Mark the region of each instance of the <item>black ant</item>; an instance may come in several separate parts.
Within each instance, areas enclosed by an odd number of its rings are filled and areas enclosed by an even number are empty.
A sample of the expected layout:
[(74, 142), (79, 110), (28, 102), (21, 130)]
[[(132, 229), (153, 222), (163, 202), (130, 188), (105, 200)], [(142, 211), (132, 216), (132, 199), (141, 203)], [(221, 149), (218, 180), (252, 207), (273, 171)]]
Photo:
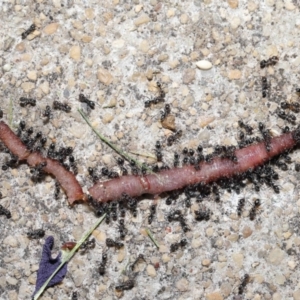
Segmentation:
[(30, 173), (32, 174), (31, 179), (36, 182), (37, 182), (43, 179), (44, 175), (43, 169), (46, 167), (47, 163), (45, 160), (44, 162), (42, 162), (35, 167), (33, 168), (31, 168)]
[(22, 98), (18, 99), (20, 100), (20, 106), (23, 107), (24, 107), (28, 105), (35, 106), (36, 104), (36, 100), (31, 98), (20, 97)]
[(262, 76), (262, 96), (263, 98), (267, 97), (267, 92), (269, 88), (269, 83), (268, 85), (267, 78), (264, 76)]
[(164, 112), (163, 110), (161, 113), (161, 122), (163, 122), (167, 116), (171, 113), (171, 109), (170, 104), (165, 104)]
[(48, 120), (52, 118), (53, 116), (51, 109), (49, 105), (47, 105), (43, 113), (42, 112), (42, 116)]
[(0, 107), (0, 119), (3, 118), (3, 111)]
[(260, 63), (260, 68), (262, 69), (269, 66), (275, 65), (279, 60), (280, 59), (276, 56), (273, 56), (267, 60), (262, 60)]
[(115, 287), (116, 290), (118, 291), (131, 290), (134, 286), (135, 283), (133, 279), (130, 279), (121, 284)]
[(246, 199), (242, 198), (238, 201), (237, 213), (239, 217), (241, 216), (243, 208), (244, 208), (245, 204), (245, 200)]
[[(0, 215), (5, 215), (7, 219), (10, 219), (11, 217), (11, 212), (0, 204)], [(2, 195), (1, 196), (2, 198)]]
[(296, 113), (299, 113), (300, 111), (300, 107), (299, 103), (295, 102), (289, 103), (286, 101), (285, 102), (281, 102), (280, 106), (281, 106), (282, 109), (288, 109)]
[(75, 292), (72, 292), (72, 296), (71, 300), (78, 300), (78, 295), (77, 291), (73, 291)]
[(170, 135), (167, 139), (167, 144), (168, 146), (172, 146), (175, 141), (179, 139), (182, 135), (182, 130), (180, 130), (176, 131), (173, 135)]
[(195, 211), (195, 220), (198, 221), (205, 221), (203, 220), (208, 221), (210, 219), (211, 211), (208, 209), (202, 208), (204, 209), (201, 209), (197, 211)]
[(154, 216), (156, 212), (156, 205), (154, 204), (150, 206), (150, 215), (148, 217), (148, 224), (151, 224), (153, 220)]
[(85, 103), (92, 109), (96, 108), (95, 107), (95, 103), (92, 101), (86, 98), (83, 94), (79, 94), (79, 101), (83, 103)]
[(106, 246), (111, 248), (112, 247), (117, 248), (115, 249), (120, 249), (125, 246), (124, 245), (124, 244), (120, 242), (116, 241), (112, 240), (114, 239), (108, 238), (106, 240)]
[(32, 230), (28, 232), (27, 233), (27, 237), (31, 239), (39, 239), (44, 237), (45, 235), (45, 231), (42, 229), (35, 229), (37, 230)]
[(56, 180), (55, 185), (54, 199), (55, 197), (56, 201), (59, 197), (60, 190), (60, 186), (58, 182)]
[(239, 127), (244, 129), (247, 133), (248, 135), (252, 135), (253, 133), (253, 128), (249, 125), (245, 124), (243, 121), (239, 120), (238, 123)]
[(120, 219), (119, 222), (119, 229), (120, 239), (123, 240), (124, 240), (126, 235), (127, 229), (125, 227), (125, 223), (124, 219)]
[(239, 295), (243, 294), (244, 290), (244, 289), (248, 283), (250, 279), (250, 276), (247, 274), (245, 274), (243, 278), (241, 283), (238, 288), (238, 294), (241, 294)]
[(78, 171), (77, 164), (76, 166), (75, 160), (73, 155), (70, 155), (69, 157), (70, 167), (71, 167), (74, 174), (77, 175)]
[(69, 112), (71, 111), (71, 107), (67, 104), (66, 103), (62, 103), (58, 101), (55, 100), (53, 103), (53, 109), (57, 110), (61, 110), (68, 113)]
[(284, 120), (285, 120), (294, 125), (296, 120), (296, 116), (292, 114), (289, 114), (284, 111), (280, 110), (277, 110), (276, 112), (278, 116), (279, 117)]
[(93, 238), (90, 240), (88, 240), (83, 243), (80, 247), (81, 252), (79, 253), (83, 255), (89, 250), (95, 248), (95, 239)]
[(135, 266), (136, 266), (136, 264), (142, 260), (145, 261), (145, 259), (143, 255), (141, 254), (139, 254), (135, 261), (130, 265), (130, 270), (133, 271)]
[(252, 222), (255, 219), (256, 213), (261, 204), (261, 203), (260, 199), (256, 199), (254, 202), (249, 214), (249, 217)]
[(33, 23), (26, 31), (21, 34), (22, 38), (23, 39), (24, 39), (30, 34), (34, 31), (35, 31), (36, 27), (35, 23), (34, 25)]
[(300, 164), (298, 163), (296, 163), (295, 166), (295, 171), (298, 172), (300, 171)]
[(163, 155), (161, 151), (162, 146), (161, 145), (160, 141), (157, 141), (155, 146), (156, 150), (155, 148), (156, 157), (158, 162), (161, 162), (163, 158)]
[(99, 267), (99, 273), (102, 277), (105, 273), (107, 260), (107, 253), (103, 253), (102, 256), (102, 260)]
[(180, 246), (182, 248), (186, 246), (187, 245), (187, 241), (186, 239), (182, 239), (180, 242), (171, 244), (170, 248), (170, 252), (174, 252), (178, 250)]

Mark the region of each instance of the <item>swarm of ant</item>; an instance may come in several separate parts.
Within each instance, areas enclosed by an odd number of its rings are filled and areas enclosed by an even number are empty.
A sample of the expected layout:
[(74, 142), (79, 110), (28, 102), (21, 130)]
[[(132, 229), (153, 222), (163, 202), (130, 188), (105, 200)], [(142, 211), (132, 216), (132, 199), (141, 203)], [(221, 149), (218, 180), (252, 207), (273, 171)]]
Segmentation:
[[(280, 193), (280, 188), (275, 182), (278, 178), (278, 174), (271, 165), (264, 165), (234, 177), (224, 178), (211, 184), (205, 184), (201, 183), (187, 186), (183, 189), (170, 192), (165, 202), (169, 206), (176, 202), (180, 194), (185, 195), (184, 206), (190, 209), (194, 198), (196, 203), (202, 204), (198, 209), (193, 212), (194, 220), (198, 222), (204, 222), (209, 220), (214, 213), (202, 203), (206, 197), (211, 196), (216, 203), (221, 202), (220, 188), (229, 191), (235, 191), (238, 195), (241, 189), (248, 183), (253, 184), (255, 190), (259, 191), (263, 184), (272, 188), (276, 193)], [(202, 162), (211, 163), (215, 157), (225, 158), (237, 163), (237, 158), (235, 154), (237, 147), (216, 145), (212, 154), (203, 155), (203, 147), (200, 143), (196, 149), (185, 147), (181, 153), (175, 152), (173, 162), (171, 167), (164, 163), (163, 148), (172, 145), (183, 136), (182, 130), (177, 130), (168, 137), (165, 142), (157, 141), (154, 150), (157, 162), (150, 170), (155, 173), (182, 165), (191, 165), (198, 171)], [(105, 275), (108, 258), (109, 248), (120, 249), (124, 247), (124, 241), (127, 231), (124, 218), (128, 210), (135, 218), (138, 213), (138, 200), (124, 192), (118, 202), (102, 203), (97, 203), (96, 199), (89, 197), (89, 205), (94, 208), (96, 216), (100, 216), (106, 213), (106, 223), (110, 223), (111, 220), (119, 222), (118, 228), (120, 241), (108, 237), (105, 242), (107, 250), (103, 251), (102, 258), (97, 267), (100, 277)], [(48, 149), (44, 148), (47, 140), (40, 131), (33, 135), (34, 131), (31, 127), (27, 129), (25, 122), (21, 120), (17, 132), (18, 136), (30, 151), (44, 152), (47, 157), (57, 160), (62, 166), (76, 175), (78, 171), (75, 158), (72, 154), (73, 150), (70, 146), (57, 148), (55, 143), (51, 143)], [(125, 160), (121, 156), (116, 159), (119, 170), (117, 171), (103, 167), (99, 170), (89, 167), (88, 172), (94, 184), (101, 178), (115, 179), (126, 175), (130, 172), (136, 176), (142, 176), (149, 172), (147, 165), (139, 167), (134, 160)], [(242, 148), (257, 142), (263, 141), (267, 152), (271, 151), (271, 134), (262, 122), (258, 126), (261, 137), (252, 137), (254, 129), (243, 121), (239, 121), (239, 143), (238, 147)], [(178, 222), (184, 235), (191, 229), (181, 210), (173, 210), (167, 217), (168, 222)], [(159, 95), (145, 102), (145, 108), (154, 109), (155, 105), (165, 101), (166, 94), (163, 90), (161, 83), (157, 82), (157, 86), (159, 90)], [(287, 151), (270, 162), (285, 172), (288, 168), (287, 164), (292, 163)], [(46, 163), (42, 163), (31, 169), (32, 180), (36, 182), (43, 180)], [(254, 221), (262, 203), (260, 199), (254, 199), (248, 212), (249, 220)], [(129, 279), (115, 287), (118, 292), (132, 289), (135, 285), (135, 275), (131, 274)], [(185, 249), (189, 243), (185, 237), (170, 245), (170, 254)], [(281, 102), (281, 109), (299, 113), (299, 103)], [(67, 113), (71, 112), (71, 107), (67, 104), (54, 100), (52, 108)], [(279, 111), (277, 115), (293, 125), (297, 118), (291, 113)], [(26, 233), (30, 239), (41, 239), (46, 233), (42, 228)], [(80, 249), (80, 253), (85, 254), (96, 246), (95, 239), (90, 239)], [(240, 219), (243, 215), (247, 201), (242, 197), (238, 202), (236, 212)], [(16, 167), (19, 159), (10, 153), (11, 159), (2, 166), (2, 170)], [(246, 273), (238, 288), (238, 294), (243, 294), (250, 277)], [(163, 122), (171, 112), (171, 104), (165, 104), (164, 109), (161, 113), (160, 121)], [(152, 203), (148, 217), (148, 225), (152, 223), (156, 214), (157, 205)], [(19, 104), (24, 107), (36, 105), (36, 100), (22, 97)], [(94, 102), (88, 99), (81, 93), (78, 100), (88, 105), (92, 109), (96, 108)], [(273, 57), (268, 60), (261, 62), (261, 68), (276, 64), (279, 58)], [(53, 118), (53, 112), (48, 105), (42, 115), (47, 119)], [(262, 83), (263, 97), (266, 97), (267, 79), (263, 76)], [(58, 181), (55, 185), (54, 197), (58, 199), (60, 190)], [(0, 205), (0, 213), (10, 218), (10, 212)], [(130, 267), (132, 273), (136, 264), (144, 258), (141, 254)], [(77, 293), (73, 292), (72, 300), (77, 298)], [(285, 127), (283, 132), (290, 132), (289, 127)], [(295, 164), (296, 171), (300, 170), (299, 164)]]

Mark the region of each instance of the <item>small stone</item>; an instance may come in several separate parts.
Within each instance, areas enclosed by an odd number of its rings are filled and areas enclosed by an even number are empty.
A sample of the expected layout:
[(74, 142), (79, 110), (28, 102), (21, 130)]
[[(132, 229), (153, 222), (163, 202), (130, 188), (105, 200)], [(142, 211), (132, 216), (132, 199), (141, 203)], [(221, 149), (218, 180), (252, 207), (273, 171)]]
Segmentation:
[(15, 48), (17, 51), (22, 52), (25, 50), (25, 43), (23, 42), (19, 43), (18, 43)]
[(123, 246), (118, 252), (117, 260), (119, 263), (123, 261), (125, 257), (125, 249)]
[(206, 297), (206, 300), (223, 300), (223, 297), (220, 292), (213, 292), (209, 294), (208, 294), (204, 297)]
[(241, 23), (241, 22), (240, 18), (236, 17), (232, 18), (232, 19), (230, 23), (232, 29), (237, 29)]
[(269, 254), (267, 259), (269, 262), (270, 263), (274, 265), (280, 265), (282, 262), (284, 258), (285, 254), (280, 248), (276, 247), (277, 248), (272, 249)]
[(173, 115), (167, 115), (163, 121), (161, 123), (163, 128), (168, 129), (174, 131), (175, 131), (176, 128), (175, 123), (175, 116)]
[(290, 11), (294, 10), (296, 7), (292, 2), (291, 0), (286, 0), (285, 3), (285, 8)]
[(151, 277), (155, 277), (156, 275), (156, 271), (153, 265), (148, 265), (146, 271), (147, 269), (147, 274)]
[(241, 268), (243, 264), (244, 260), (244, 255), (241, 253), (234, 253), (232, 256), (232, 258), (236, 265)]
[(167, 18), (171, 18), (175, 16), (175, 9), (168, 9), (167, 14)]
[(111, 122), (114, 118), (114, 115), (110, 113), (106, 113), (103, 117), (102, 120), (103, 124), (107, 124)]
[(76, 61), (79, 61), (81, 56), (81, 50), (80, 46), (76, 45), (74, 46), (72, 46), (69, 52), (70, 57)]
[(112, 47), (115, 48), (119, 49), (123, 48), (125, 44), (125, 40), (123, 39), (117, 39), (112, 42)]
[(188, 15), (184, 13), (184, 15), (183, 13), (180, 17), (180, 23), (182, 24), (186, 24), (187, 23), (189, 19)]
[(91, 19), (90, 20), (94, 18), (94, 11), (96, 11), (92, 8), (89, 8), (85, 10), (85, 14), (87, 19)]
[(244, 238), (249, 238), (247, 237), (251, 236), (252, 232), (253, 232), (251, 228), (249, 226), (245, 226), (242, 230), (242, 233)]
[(82, 42), (86, 43), (90, 43), (92, 40), (93, 39), (92, 36), (87, 35), (83, 35), (81, 39), (82, 41)]
[(283, 285), (284, 284), (286, 280), (285, 276), (281, 274), (277, 274), (275, 278), (275, 282), (279, 285)]
[(3, 71), (6, 72), (10, 71), (11, 69), (11, 65), (9, 64), (5, 64), (3, 67)]
[(237, 0), (227, 0), (228, 3), (230, 7), (234, 9), (238, 7), (239, 3), (239, 1)]
[(294, 292), (293, 293), (293, 299), (296, 300), (300, 300), (300, 290), (299, 289)]
[(183, 278), (180, 279), (180, 280), (176, 282), (176, 287), (179, 291), (183, 292), (187, 291), (189, 287), (189, 283), (187, 279)]
[(42, 83), (42, 85), (41, 83), (39, 87), (45, 95), (49, 94), (50, 88), (49, 83), (50, 82), (46, 81)]
[(33, 80), (31, 81), (36, 81), (37, 79), (37, 72), (35, 71), (28, 71), (27, 74), (28, 79)]
[(52, 23), (48, 25), (44, 28), (43, 32), (48, 35), (50, 35), (56, 32), (59, 26), (59, 23)]
[(29, 93), (31, 91), (35, 88), (35, 84), (32, 82), (25, 82), (21, 84), (21, 87), (25, 93)]
[(186, 70), (185, 71), (183, 75), (183, 78), (182, 79), (184, 84), (188, 84), (192, 82), (195, 78), (195, 73), (196, 75), (195, 69), (192, 69), (190, 68)]
[(231, 69), (228, 73), (228, 78), (231, 80), (235, 80), (240, 79), (242, 74), (240, 70), (236, 69), (232, 70)]
[(142, 42), (140, 44), (139, 48), (143, 53), (147, 53), (149, 50), (150, 46), (147, 40), (142, 40)]
[(106, 85), (108, 85), (112, 83), (113, 79), (113, 77), (109, 71), (103, 68), (99, 68), (97, 72), (97, 77), (99, 81)]
[(206, 60), (201, 60), (197, 62), (196, 61), (196, 65), (199, 69), (204, 70), (208, 70), (212, 68), (212, 63)]
[(14, 237), (10, 235), (11, 236), (7, 236), (3, 241), (3, 244), (10, 246), (14, 248), (18, 246), (18, 240)]
[(206, 229), (206, 234), (209, 238), (210, 237), (214, 234), (214, 231), (212, 227), (210, 227)]
[(151, 20), (147, 14), (144, 14), (142, 15), (136, 19), (135, 18), (134, 25), (136, 26), (140, 26), (140, 25), (148, 23)]
[(11, 285), (16, 285), (18, 282), (18, 280), (10, 276), (7, 276), (6, 278), (6, 282)]
[(202, 265), (207, 267), (211, 264), (211, 260), (209, 259), (205, 259), (203, 260), (202, 261)]

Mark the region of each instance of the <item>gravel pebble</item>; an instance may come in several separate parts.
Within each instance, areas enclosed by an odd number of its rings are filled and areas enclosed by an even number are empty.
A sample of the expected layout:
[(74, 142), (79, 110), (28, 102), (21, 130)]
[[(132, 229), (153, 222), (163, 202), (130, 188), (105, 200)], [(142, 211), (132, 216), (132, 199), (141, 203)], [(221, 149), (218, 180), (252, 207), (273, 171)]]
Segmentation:
[(188, 84), (192, 82), (195, 78), (196, 73), (195, 70), (195, 69), (188, 68), (190, 69), (185, 70), (182, 78), (184, 84)]
[(267, 259), (269, 263), (273, 264), (274, 265), (280, 265), (282, 262), (285, 256), (285, 252), (279, 248), (275, 247), (277, 248), (273, 248), (270, 252)]
[(79, 61), (81, 57), (81, 47), (77, 45), (75, 45), (71, 47), (69, 53), (70, 57), (76, 61)]
[(134, 25), (136, 26), (140, 26), (149, 22), (151, 21), (149, 20), (151, 20), (147, 14), (144, 14), (142, 15), (136, 19), (135, 18)]
[(181, 292), (183, 292), (188, 291), (189, 287), (189, 283), (187, 279), (186, 278), (182, 278), (176, 282), (176, 288)]
[(113, 79), (113, 77), (109, 71), (103, 68), (99, 68), (97, 72), (97, 77), (99, 81), (106, 85), (108, 85), (112, 83)]
[(25, 82), (21, 84), (21, 87), (25, 93), (29, 93), (30, 92), (35, 88), (35, 84), (32, 82), (28, 82), (30, 81), (26, 82)]
[(240, 79), (242, 74), (240, 70), (234, 69), (236, 70), (230, 70), (228, 73), (228, 77), (231, 81), (232, 80)]
[(19, 244), (17, 239), (13, 236), (10, 235), (8, 236), (3, 240), (3, 244), (10, 246), (14, 248), (16, 248)]
[(206, 298), (206, 300), (223, 300), (223, 297), (220, 292), (212, 292), (214, 293), (210, 293), (205, 296)]
[(156, 271), (153, 265), (147, 265), (146, 271), (147, 269), (147, 274), (152, 277), (155, 277), (156, 275)]
[(208, 70), (212, 68), (212, 63), (206, 60), (202, 60), (197, 62), (196, 61), (196, 65), (199, 69), (204, 70)]
[(43, 30), (44, 33), (48, 35), (51, 35), (56, 32), (59, 27), (59, 23), (52, 23), (50, 24), (49, 24), (46, 26), (45, 27)]

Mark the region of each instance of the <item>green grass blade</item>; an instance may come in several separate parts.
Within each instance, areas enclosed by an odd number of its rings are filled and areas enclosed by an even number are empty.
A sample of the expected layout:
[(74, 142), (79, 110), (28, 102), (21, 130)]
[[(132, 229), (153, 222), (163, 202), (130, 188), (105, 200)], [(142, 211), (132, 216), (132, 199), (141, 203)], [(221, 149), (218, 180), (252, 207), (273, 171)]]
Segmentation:
[(95, 224), (91, 227), (88, 232), (85, 233), (82, 237), (77, 243), (75, 247), (65, 256), (62, 256), (62, 262), (40, 289), (35, 295), (33, 298), (33, 300), (37, 300), (42, 294), (47, 287), (48, 284), (55, 275), (62, 267), (62, 266), (70, 260), (78, 249), (86, 240), (91, 234), (102, 222), (105, 219), (106, 215), (105, 213), (101, 218), (99, 218)]

